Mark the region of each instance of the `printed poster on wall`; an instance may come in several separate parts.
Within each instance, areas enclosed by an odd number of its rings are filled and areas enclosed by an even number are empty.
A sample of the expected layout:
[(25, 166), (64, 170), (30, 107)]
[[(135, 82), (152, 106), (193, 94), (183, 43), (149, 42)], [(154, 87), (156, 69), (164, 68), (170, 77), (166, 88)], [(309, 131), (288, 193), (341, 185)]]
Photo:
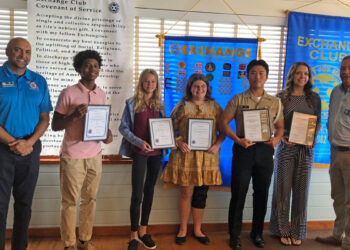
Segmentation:
[(314, 153), (314, 167), (326, 167), (330, 162), (330, 145), (328, 141), (328, 136), (326, 124), (328, 117), (329, 98), (332, 90), (335, 86), (341, 83), (339, 72), (341, 61), (343, 57), (350, 54), (350, 18), (320, 15), (292, 12), (288, 15), (288, 31), (284, 77), (284, 85), (290, 66), (296, 62), (305, 62), (311, 67), (314, 83), (313, 90), (320, 95), (322, 103), (321, 118), (322, 116), (321, 129), (318, 135)]
[[(32, 47), (32, 58), (29, 67), (33, 70), (43, 75), (47, 80), (53, 105), (55, 107), (58, 96), (63, 89), (77, 83), (80, 77), (73, 67), (73, 56), (79, 52), (88, 49), (97, 50), (101, 55), (103, 60), (99, 76), (96, 81), (97, 85), (107, 93), (107, 104), (111, 104), (110, 127), (114, 137), (112, 143), (107, 145), (103, 144), (103, 155), (116, 154), (122, 138), (117, 132), (126, 97), (132, 96), (133, 62), (133, 20), (134, 16), (133, 11), (134, 5), (132, 0), (105, 0), (101, 1), (89, 0), (71, 0), (53, 1), (31, 0), (28, 4), (28, 37)], [(64, 132), (54, 132), (49, 128), (42, 138), (43, 148), (42, 155), (59, 155), (60, 147)]]
[[(233, 96), (246, 90), (249, 88), (249, 83), (246, 77), (246, 69), (247, 65), (251, 60), (256, 59), (257, 51), (257, 39), (224, 38), (202, 37), (184, 37), (166, 36), (164, 43), (164, 100), (168, 117), (172, 110), (182, 97), (185, 91), (186, 82), (192, 73), (200, 73), (206, 76), (210, 83), (212, 90), (212, 96), (220, 105), (224, 109), (227, 103)], [(232, 151), (233, 141), (227, 138), (221, 146), (220, 163), (224, 187), (230, 185)], [(235, 129), (234, 120), (230, 125)]]

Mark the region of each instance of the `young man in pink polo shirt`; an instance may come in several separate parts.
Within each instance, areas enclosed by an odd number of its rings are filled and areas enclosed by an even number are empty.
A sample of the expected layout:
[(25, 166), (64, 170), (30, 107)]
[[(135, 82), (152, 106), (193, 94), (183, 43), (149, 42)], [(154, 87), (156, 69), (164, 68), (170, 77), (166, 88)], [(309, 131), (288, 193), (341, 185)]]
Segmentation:
[[(89, 104), (105, 104), (106, 98), (106, 93), (96, 85), (95, 81), (99, 74), (102, 60), (98, 52), (90, 50), (78, 52), (74, 59), (73, 65), (76, 71), (80, 74), (81, 78), (78, 83), (63, 90), (58, 99), (52, 122), (52, 128), (54, 131), (65, 130), (64, 138), (62, 144), (60, 158), (60, 183), (62, 199), (61, 202), (61, 238), (64, 245), (64, 249), (79, 249), (98, 249), (91, 243), (92, 230), (96, 204), (96, 197), (101, 176), (102, 170), (102, 165), (101, 142), (97, 141), (82, 141), (84, 125), (84, 117), (87, 112), (87, 108)], [(76, 211), (77, 201), (81, 192), (79, 227), (79, 239), (76, 245), (76, 237), (75, 233), (76, 221)], [(107, 138), (103, 142), (107, 144), (112, 142), (112, 135), (109, 129)]]

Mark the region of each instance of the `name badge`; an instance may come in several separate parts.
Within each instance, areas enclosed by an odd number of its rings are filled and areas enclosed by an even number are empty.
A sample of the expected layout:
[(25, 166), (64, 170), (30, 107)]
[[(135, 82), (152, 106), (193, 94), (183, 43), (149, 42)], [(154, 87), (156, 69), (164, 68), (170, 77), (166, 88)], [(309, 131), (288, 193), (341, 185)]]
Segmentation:
[(14, 87), (15, 86), (14, 81), (10, 81), (12, 82), (1, 82), (3, 88), (4, 87)]
[(35, 82), (33, 82), (27, 81), (27, 82), (30, 86), (30, 90), (38, 90), (38, 87)]

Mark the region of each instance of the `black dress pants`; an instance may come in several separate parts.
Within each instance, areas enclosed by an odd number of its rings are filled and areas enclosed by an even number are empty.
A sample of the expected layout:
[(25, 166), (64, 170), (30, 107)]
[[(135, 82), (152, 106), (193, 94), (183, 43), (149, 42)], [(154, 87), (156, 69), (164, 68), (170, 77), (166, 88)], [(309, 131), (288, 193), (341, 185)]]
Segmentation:
[(40, 161), (41, 143), (39, 139), (33, 146), (33, 151), (28, 155), (23, 157), (12, 152), (7, 145), (0, 143), (0, 248), (1, 250), (5, 249), (6, 221), (7, 219), (8, 207), (11, 195), (11, 189), (14, 199), (14, 203), (13, 207), (14, 215), (11, 250), (25, 250), (27, 247), (27, 232), (31, 217), (31, 207), (39, 172)]
[(258, 143), (246, 149), (235, 143), (233, 147), (233, 151), (231, 181), (231, 199), (229, 209), (229, 231), (231, 238), (235, 238), (240, 235), (242, 223), (242, 217), (246, 196), (251, 178), (253, 181), (253, 209), (252, 232), (255, 235), (262, 235), (267, 205), (269, 188), (273, 171), (273, 157), (274, 149), (270, 146), (263, 143)]

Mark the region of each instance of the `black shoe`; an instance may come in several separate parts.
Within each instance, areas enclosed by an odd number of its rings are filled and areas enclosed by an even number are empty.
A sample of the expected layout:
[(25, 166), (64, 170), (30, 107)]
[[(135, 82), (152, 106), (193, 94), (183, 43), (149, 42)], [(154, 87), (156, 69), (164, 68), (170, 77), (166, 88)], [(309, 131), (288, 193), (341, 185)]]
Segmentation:
[(200, 237), (195, 235), (193, 231), (192, 236), (196, 239), (201, 243), (207, 245), (211, 242), (210, 241), (208, 237), (206, 236)]
[(149, 234), (146, 234), (142, 237), (139, 236), (139, 241), (143, 244), (145, 248), (150, 249), (155, 249), (156, 247), (156, 246), (155, 242), (154, 242)]
[(183, 245), (186, 241), (186, 236), (182, 237), (180, 237), (176, 236), (175, 239), (175, 243), (178, 245)]
[(256, 247), (260, 248), (264, 248), (264, 242), (265, 244), (264, 240), (261, 235), (257, 235), (259, 234), (255, 235), (252, 231), (250, 234), (250, 239), (251, 237), (252, 241)]
[(242, 248), (241, 243), (240, 237), (239, 236), (237, 237), (230, 237), (230, 247), (234, 250), (240, 250)]
[(127, 250), (137, 250), (138, 248), (138, 244), (139, 244), (137, 240), (136, 239), (132, 239), (134, 240), (129, 241)]

